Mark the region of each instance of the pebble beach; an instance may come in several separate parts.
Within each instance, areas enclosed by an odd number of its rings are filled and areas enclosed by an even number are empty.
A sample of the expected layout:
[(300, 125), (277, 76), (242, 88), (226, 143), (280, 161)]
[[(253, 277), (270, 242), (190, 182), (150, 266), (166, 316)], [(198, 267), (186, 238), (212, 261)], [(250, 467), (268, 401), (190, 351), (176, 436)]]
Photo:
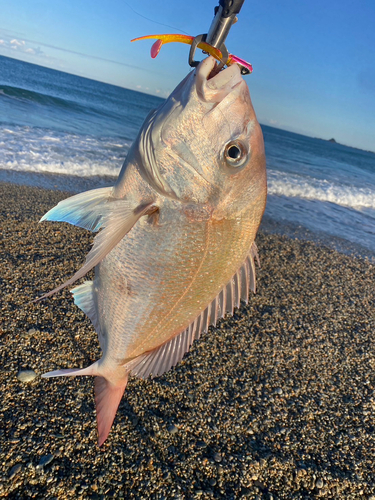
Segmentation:
[(93, 234), (64, 223), (37, 223), (41, 216), (69, 194), (0, 182), (0, 296), (1, 306), (0, 329), (0, 411), (0, 497), (19, 498), (94, 499), (118, 498), (133, 499), (343, 499), (375, 499), (375, 261), (347, 255), (312, 242), (297, 240), (260, 230), (257, 241), (262, 268), (257, 271), (257, 292), (249, 301), (197, 341), (181, 363), (159, 379), (130, 380), (110, 434), (102, 449), (98, 449), (92, 377), (41, 379), (40, 375), (53, 369), (87, 366), (100, 357), (97, 336), (89, 320), (74, 304), (68, 289), (37, 304), (33, 300), (71, 277), (80, 266), (91, 247)]

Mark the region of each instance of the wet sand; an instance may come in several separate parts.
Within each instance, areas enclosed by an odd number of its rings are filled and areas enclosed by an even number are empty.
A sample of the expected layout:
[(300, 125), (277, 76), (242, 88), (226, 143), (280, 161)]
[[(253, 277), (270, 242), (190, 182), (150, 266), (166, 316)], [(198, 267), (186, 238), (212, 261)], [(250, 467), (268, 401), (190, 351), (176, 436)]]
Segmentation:
[[(84, 230), (60, 223), (36, 224), (40, 217), (66, 195), (60, 192), (0, 183), (0, 228), (1, 242), (0, 265), (1, 308), (0, 331), (1, 352), (0, 495), (12, 498), (136, 498), (170, 499), (252, 498), (265, 499), (316, 498), (375, 499), (375, 267), (368, 260), (341, 254), (313, 243), (260, 233), (257, 240), (262, 267), (258, 272), (258, 292), (234, 316), (222, 321), (199, 340), (180, 364), (162, 377), (152, 380), (130, 380), (110, 435), (102, 450), (98, 450), (92, 378), (43, 380), (39, 375), (55, 368), (87, 366), (100, 356), (96, 335), (89, 321), (75, 305), (68, 290), (38, 304), (30, 303), (33, 299), (70, 277), (83, 261), (91, 246), (92, 235)], [(33, 369), (38, 376), (29, 383), (19, 382), (17, 372)]]

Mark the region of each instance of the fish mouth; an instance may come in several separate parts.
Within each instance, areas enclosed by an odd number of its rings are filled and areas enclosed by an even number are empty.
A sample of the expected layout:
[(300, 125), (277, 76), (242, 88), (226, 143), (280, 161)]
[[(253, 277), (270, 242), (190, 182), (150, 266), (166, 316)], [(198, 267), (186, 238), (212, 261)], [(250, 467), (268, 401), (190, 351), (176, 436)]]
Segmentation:
[(196, 90), (200, 99), (205, 102), (220, 102), (238, 86), (242, 83), (244, 83), (239, 66), (234, 64), (224, 69), (220, 70), (215, 59), (211, 56), (209, 56), (200, 63), (196, 71)]

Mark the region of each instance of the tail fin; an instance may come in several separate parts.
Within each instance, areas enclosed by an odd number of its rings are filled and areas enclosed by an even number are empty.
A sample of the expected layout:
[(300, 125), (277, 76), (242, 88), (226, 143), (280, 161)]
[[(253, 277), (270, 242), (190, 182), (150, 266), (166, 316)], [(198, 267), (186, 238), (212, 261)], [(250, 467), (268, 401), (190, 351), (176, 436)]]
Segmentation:
[(81, 369), (64, 369), (52, 371), (42, 375), (43, 378), (49, 378), (63, 376), (71, 376), (90, 375), (95, 376), (95, 396), (97, 419), (98, 433), (99, 437), (98, 442), (99, 446), (102, 446), (109, 434), (111, 428), (119, 405), (128, 381), (128, 375), (125, 376), (120, 386), (114, 385), (100, 374), (98, 363), (97, 361), (88, 367)]
[(62, 369), (49, 372), (41, 375), (42, 378), (49, 378), (63, 376), (78, 376), (91, 375), (93, 376), (98, 375), (98, 362), (94, 362), (93, 364), (85, 368), (81, 369), (75, 369), (77, 368), (69, 369)]
[(111, 428), (120, 402), (127, 384), (127, 378), (126, 376), (125, 384), (121, 386), (116, 386), (103, 377), (96, 377), (95, 382), (95, 395), (98, 431), (99, 437), (98, 442), (99, 448), (104, 443), (108, 436)]

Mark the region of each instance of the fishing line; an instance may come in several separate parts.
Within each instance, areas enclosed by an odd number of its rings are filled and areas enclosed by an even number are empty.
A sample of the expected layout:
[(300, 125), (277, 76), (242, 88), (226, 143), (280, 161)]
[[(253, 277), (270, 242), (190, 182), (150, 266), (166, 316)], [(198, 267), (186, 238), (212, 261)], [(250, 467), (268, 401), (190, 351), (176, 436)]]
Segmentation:
[(144, 18), (144, 19), (159, 25), (167, 27), (173, 29), (171, 30), (176, 30), (184, 34), (189, 35), (188, 33), (180, 29), (170, 25), (156, 21), (145, 16), (136, 11), (134, 8), (125, 1), (124, 3), (136, 14), (142, 18)]

